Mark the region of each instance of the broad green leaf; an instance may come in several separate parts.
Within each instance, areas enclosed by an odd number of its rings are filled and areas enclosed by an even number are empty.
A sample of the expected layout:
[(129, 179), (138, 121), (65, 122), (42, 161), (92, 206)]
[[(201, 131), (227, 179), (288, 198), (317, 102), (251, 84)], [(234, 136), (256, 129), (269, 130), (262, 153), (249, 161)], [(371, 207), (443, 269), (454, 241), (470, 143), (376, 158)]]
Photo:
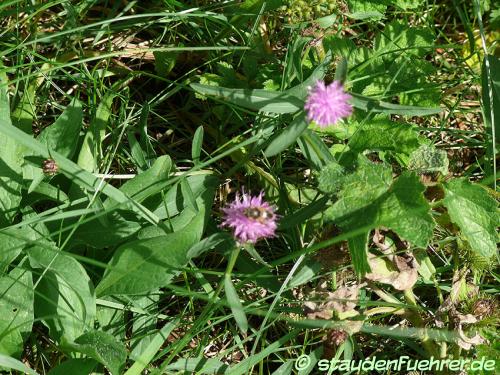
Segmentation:
[(95, 290), (99, 296), (113, 294), (138, 294), (150, 291), (168, 284), (171, 280), (189, 261), (188, 253), (190, 248), (200, 240), (205, 226), (206, 218), (213, 200), (213, 189), (204, 192), (197, 200), (199, 212), (186, 227), (179, 231), (161, 236), (151, 238), (141, 239), (124, 244), (117, 249), (109, 263), (107, 272)]
[(80, 132), (82, 125), (83, 115), (82, 104), (78, 99), (74, 98), (54, 123), (43, 129), (37, 139), (43, 144), (46, 144), (51, 151), (56, 151), (67, 158), (71, 159), (76, 150)]
[[(79, 135), (82, 125), (83, 116), (82, 105), (78, 99), (74, 98), (55, 122), (51, 125), (43, 129), (37, 139), (41, 143), (47, 146), (49, 152), (55, 151), (67, 158), (71, 159), (77, 147), (79, 139)], [(36, 189), (44, 177), (42, 169), (34, 166), (30, 164), (26, 164), (23, 169), (24, 177), (33, 180), (28, 190), (29, 193)], [(27, 154), (33, 153), (28, 151)]]
[[(415, 246), (426, 247), (432, 235), (435, 224), (430, 213), (430, 207), (423, 196), (424, 187), (416, 175), (405, 173), (392, 182), (392, 170), (381, 164), (374, 164), (359, 157), (357, 170), (346, 178), (338, 200), (325, 213), (327, 218), (331, 219), (346, 231), (367, 227), (376, 228), (382, 226), (392, 229), (400, 236)], [(350, 248), (355, 268), (358, 273), (363, 273), (367, 265), (366, 254), (363, 250), (366, 246), (367, 236), (360, 236), (350, 240)]]
[(138, 240), (127, 243), (118, 248), (109, 263), (108, 271), (95, 290), (99, 296), (113, 294), (135, 294), (144, 293), (165, 285), (182, 269), (188, 261), (186, 254), (190, 247), (196, 243), (201, 235), (200, 228), (203, 224), (203, 215), (200, 215), (193, 220), (191, 227), (176, 233), (172, 233), (162, 236)]
[(33, 307), (34, 299), (33, 285), (31, 272), (20, 268), (15, 268), (9, 273), (0, 278), (0, 346), (2, 353), (20, 358), (23, 350), (23, 339), (26, 339), (31, 331), (34, 317)]
[(422, 141), (417, 130), (409, 124), (398, 123), (383, 119), (375, 119), (366, 124), (360, 125), (351, 138), (348, 144), (350, 149), (357, 152), (361, 152), (366, 150), (375, 151), (391, 151), (395, 153), (400, 153), (408, 155), (419, 147)]
[(224, 278), (224, 287), (227, 300), (232, 313), (235, 320), (239, 328), (243, 335), (247, 334), (248, 327), (248, 323), (244, 309), (239, 297), (230, 277), (230, 275), (226, 275)]
[(38, 373), (27, 366), (24, 363), (13, 358), (0, 353), (0, 368), (4, 367), (5, 368), (16, 370), (22, 373), (24, 373), (30, 375), (39, 375)]
[(93, 328), (96, 311), (95, 295), (91, 281), (82, 265), (75, 259), (48, 244), (31, 247), (28, 251), (31, 266), (44, 274), (38, 284), (36, 300), (36, 315), (44, 320), (50, 331), (51, 338), (63, 342), (71, 342), (88, 330)]
[(352, 174), (345, 176), (342, 185), (342, 189), (338, 195), (339, 198), (332, 208), (336, 217), (341, 217), (364, 207), (373, 202), (387, 192), (391, 185), (392, 181), (392, 170), (388, 165), (384, 164), (373, 163), (363, 156), (358, 156), (358, 163), (356, 171)]
[(445, 197), (443, 202), (447, 209), (451, 219), (460, 229), (462, 234), (469, 244), (474, 254), (484, 262), (490, 263), (497, 253), (497, 247), (498, 239), (497, 229), (500, 224), (500, 218), (498, 210), (498, 205), (495, 199), (489, 195), (486, 189), (479, 185), (471, 183), (463, 179), (454, 179), (443, 185), (445, 193)]
[(433, 145), (423, 144), (416, 150), (411, 153), (407, 168), (418, 173), (430, 173), (439, 172), (445, 177), (448, 173), (449, 162), (446, 151), (435, 148)]
[(265, 153), (266, 157), (270, 157), (276, 155), (280, 153), (294, 143), (297, 139), (305, 130), (308, 126), (308, 122), (305, 117), (305, 114), (301, 114), (294, 119), (291, 123), (282, 130), (275, 135), (271, 140), (264, 153)]
[[(379, 197), (368, 206), (362, 207), (347, 217), (340, 220), (343, 226), (350, 228), (357, 226), (361, 227), (370, 225), (374, 228), (379, 226), (383, 226), (391, 229), (415, 246), (422, 247), (426, 247), (432, 235), (433, 229), (435, 224), (430, 213), (430, 207), (423, 195), (424, 187), (420, 182), (418, 177), (413, 174), (405, 173), (394, 181), (387, 192)], [(335, 204), (332, 210), (335, 211)]]
[(47, 375), (69, 375), (67, 374), (76, 375), (85, 375), (92, 374), (98, 363), (93, 359), (88, 358), (84, 359), (79, 358), (77, 359), (69, 359), (54, 367), (49, 371)]
[(329, 163), (319, 172), (318, 179), (318, 189), (323, 192), (327, 194), (334, 194), (338, 193), (342, 186), (343, 186), (346, 174), (346, 171), (344, 167), (335, 161)]
[[(135, 234), (141, 229), (143, 225), (131, 211), (121, 210), (114, 210), (98, 218), (91, 220), (79, 225), (73, 233), (71, 237), (71, 246), (78, 244), (85, 244), (99, 249), (118, 245)], [(63, 223), (68, 226), (70, 223), (66, 218)]]
[[(162, 198), (159, 194), (146, 199), (142, 204), (152, 210), (154, 210), (154, 214), (163, 219), (171, 218), (176, 215), (189, 205), (189, 203), (183, 193), (182, 193), (180, 184), (173, 185)], [(191, 175), (186, 177), (187, 182), (195, 198), (197, 198), (208, 189), (212, 189), (218, 183), (218, 179), (211, 172), (203, 171), (199, 171), (202, 173)]]
[(69, 199), (65, 192), (60, 188), (45, 182), (40, 182), (27, 197), (24, 198), (23, 202), (28, 206), (30, 206), (41, 201), (50, 201), (62, 203), (69, 203)]
[(21, 252), (24, 247), (26, 247), (30, 240), (35, 240), (36, 236), (34, 232), (28, 228), (24, 227), (22, 228), (12, 228), (4, 229), (0, 231), (0, 274), (2, 274), (6, 268)]
[[(156, 159), (151, 168), (139, 174), (120, 187), (120, 191), (135, 201), (139, 203), (151, 196), (158, 193), (168, 185), (169, 175), (172, 165), (172, 161), (168, 155), (163, 155)], [(112, 207), (114, 202), (111, 200), (106, 200), (103, 204), (105, 209)]]
[(387, 5), (385, 1), (368, 0), (348, 0), (347, 2), (349, 10), (349, 14), (352, 18), (361, 20), (366, 19), (379, 19), (383, 17), (386, 9)]
[[(18, 211), (21, 200), (21, 191), (22, 177), (18, 172), (21, 171), (22, 161), (21, 149), (14, 139), (8, 137), (0, 136), (0, 227), (10, 224)], [(8, 81), (5, 73), (0, 73), (0, 131), (13, 129), (22, 132), (13, 126), (10, 118), (10, 110), (8, 94)], [(0, 67), (2, 66), (0, 61)]]
[[(433, 47), (434, 37), (429, 28), (423, 28), (409, 27), (407, 23), (403, 21), (396, 20), (387, 24), (382, 32), (378, 34), (375, 39), (374, 49), (376, 50), (378, 55), (385, 55), (391, 52), (397, 52), (422, 57)], [(390, 54), (386, 58), (391, 59)]]
[(183, 198), (185, 198), (187, 203), (187, 207), (191, 208), (193, 211), (198, 212), (199, 210), (196, 201), (196, 199), (186, 178), (182, 178), (180, 181), (180, 185)]
[(97, 190), (105, 194), (114, 200), (124, 205), (129, 207), (142, 217), (153, 224), (159, 223), (159, 218), (139, 203), (131, 199), (122, 192), (111, 185), (105, 183), (100, 179), (87, 171), (82, 169), (70, 160), (56, 152), (49, 152), (47, 147), (15, 127), (11, 126), (0, 127), (0, 133), (8, 137), (0, 137), (0, 140), (5, 139), (10, 139), (14, 140), (18, 143), (31, 149), (36, 154), (44, 158), (50, 158), (54, 159), (60, 170), (63, 173), (76, 184), (83, 188), (93, 192)]
[(86, 355), (96, 360), (105, 366), (110, 371), (112, 375), (119, 375), (126, 361), (127, 353), (123, 344), (117, 341), (113, 336), (101, 331), (92, 331), (84, 334), (79, 337), (70, 345), (71, 349)]

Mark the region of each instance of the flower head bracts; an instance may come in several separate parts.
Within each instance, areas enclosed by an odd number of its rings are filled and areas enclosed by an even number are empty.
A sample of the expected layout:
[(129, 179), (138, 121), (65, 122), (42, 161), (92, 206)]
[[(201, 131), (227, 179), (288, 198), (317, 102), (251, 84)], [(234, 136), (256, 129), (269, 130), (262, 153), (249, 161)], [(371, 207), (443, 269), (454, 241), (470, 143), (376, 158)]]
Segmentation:
[(257, 196), (251, 196), (243, 191), (241, 197), (238, 192), (234, 201), (222, 209), (224, 215), (221, 226), (231, 228), (235, 239), (240, 243), (255, 243), (260, 239), (274, 236), (277, 225), (277, 220), (278, 216), (275, 213), (275, 207), (264, 201), (262, 192)]
[(352, 97), (344, 91), (342, 84), (338, 81), (334, 81), (332, 84), (328, 85), (321, 81), (317, 81), (314, 87), (310, 88), (308, 96), (304, 107), (307, 112), (307, 118), (309, 121), (313, 121), (322, 128), (334, 125), (342, 118), (350, 116), (353, 110), (351, 104), (348, 102)]

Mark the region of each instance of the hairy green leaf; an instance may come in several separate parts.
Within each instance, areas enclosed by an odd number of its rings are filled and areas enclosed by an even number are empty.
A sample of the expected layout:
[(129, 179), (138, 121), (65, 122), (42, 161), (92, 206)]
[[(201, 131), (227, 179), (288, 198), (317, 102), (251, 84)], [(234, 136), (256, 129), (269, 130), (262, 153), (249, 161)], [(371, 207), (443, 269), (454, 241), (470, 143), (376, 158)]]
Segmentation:
[(123, 344), (117, 341), (114, 337), (107, 333), (100, 331), (90, 331), (78, 337), (70, 347), (74, 350), (84, 354), (96, 360), (106, 366), (111, 373), (111, 374), (116, 375), (120, 374), (126, 360), (127, 353)]
[(443, 202), (447, 209), (451, 219), (460, 229), (462, 234), (466, 239), (475, 255), (489, 264), (497, 253), (497, 245), (498, 241), (497, 228), (500, 224), (500, 219), (497, 202), (488, 193), (486, 189), (479, 185), (471, 183), (464, 179), (456, 179), (444, 184), (445, 197)]

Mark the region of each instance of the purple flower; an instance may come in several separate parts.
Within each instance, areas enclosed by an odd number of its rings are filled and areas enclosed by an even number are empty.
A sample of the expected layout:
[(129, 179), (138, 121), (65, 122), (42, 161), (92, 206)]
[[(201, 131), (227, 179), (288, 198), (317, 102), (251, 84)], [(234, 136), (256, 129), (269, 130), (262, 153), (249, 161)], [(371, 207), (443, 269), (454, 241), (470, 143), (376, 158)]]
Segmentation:
[(314, 121), (322, 128), (335, 124), (342, 118), (350, 116), (352, 113), (352, 107), (348, 102), (352, 97), (344, 91), (342, 84), (338, 80), (327, 86), (321, 81), (317, 81), (315, 86), (309, 90), (309, 94), (305, 104), (305, 109), (307, 112), (307, 117), (309, 121)]
[(242, 197), (237, 192), (235, 200), (223, 209), (224, 215), (221, 226), (232, 228), (234, 237), (239, 243), (256, 243), (259, 239), (273, 236), (277, 227), (277, 220), (278, 216), (275, 213), (275, 207), (264, 201), (262, 191), (258, 196), (254, 197), (247, 194), (243, 191)]

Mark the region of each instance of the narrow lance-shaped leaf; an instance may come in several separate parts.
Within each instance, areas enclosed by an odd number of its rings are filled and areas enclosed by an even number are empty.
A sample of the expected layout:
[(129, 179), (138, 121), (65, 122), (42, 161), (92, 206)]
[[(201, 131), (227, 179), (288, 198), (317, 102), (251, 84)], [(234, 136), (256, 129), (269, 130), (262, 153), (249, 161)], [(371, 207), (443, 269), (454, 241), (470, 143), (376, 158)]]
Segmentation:
[(226, 275), (224, 278), (224, 286), (227, 299), (229, 305), (233, 314), (235, 320), (240, 330), (244, 334), (246, 334), (248, 327), (248, 323), (244, 309), (239, 297), (230, 277), (230, 275)]

